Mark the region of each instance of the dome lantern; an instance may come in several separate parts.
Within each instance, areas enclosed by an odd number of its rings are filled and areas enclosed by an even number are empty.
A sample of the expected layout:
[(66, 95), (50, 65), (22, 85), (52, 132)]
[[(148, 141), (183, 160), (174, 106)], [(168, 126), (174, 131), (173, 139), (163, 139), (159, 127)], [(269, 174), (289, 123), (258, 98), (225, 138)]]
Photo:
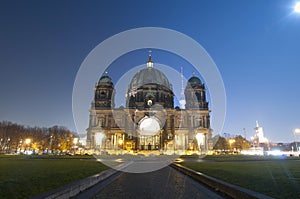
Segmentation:
[(147, 68), (153, 68), (153, 64), (151, 54), (152, 51), (150, 49), (149, 53), (147, 65)]

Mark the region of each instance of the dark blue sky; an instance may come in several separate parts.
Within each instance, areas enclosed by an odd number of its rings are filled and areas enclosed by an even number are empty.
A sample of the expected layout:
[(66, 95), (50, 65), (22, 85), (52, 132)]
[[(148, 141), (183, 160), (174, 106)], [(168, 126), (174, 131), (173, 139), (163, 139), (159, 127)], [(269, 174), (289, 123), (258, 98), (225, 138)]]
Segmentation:
[[(300, 93), (300, 36), (300, 14), (293, 13), (293, 7), (296, 1), (280, 0), (231, 0), (223, 1), (219, 0), (195, 1), (100, 1), (7, 1), (1, 0), (0, 5), (0, 120), (7, 120), (31, 126), (43, 126), (62, 125), (75, 130), (72, 114), (72, 90), (77, 71), (85, 58), (94, 47), (109, 37), (122, 31), (134, 28), (151, 26), (168, 28), (176, 30), (190, 36), (202, 45), (214, 60), (222, 75), (227, 95), (227, 114), (224, 129), (225, 133), (239, 133), (246, 127), (247, 137), (254, 134), (255, 121), (259, 120), (264, 129), (266, 136), (272, 141), (293, 141), (293, 128), (300, 127), (300, 109), (299, 105)], [(127, 62), (129, 67), (138, 61)], [(156, 60), (161, 63), (168, 61)]]

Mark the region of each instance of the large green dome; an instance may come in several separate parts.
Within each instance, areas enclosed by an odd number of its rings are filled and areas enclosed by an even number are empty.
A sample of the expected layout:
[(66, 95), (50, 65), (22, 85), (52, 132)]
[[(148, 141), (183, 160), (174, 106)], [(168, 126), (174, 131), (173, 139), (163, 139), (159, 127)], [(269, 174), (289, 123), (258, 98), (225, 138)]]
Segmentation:
[(166, 76), (159, 70), (152, 67), (148, 67), (146, 68), (141, 70), (133, 76), (129, 86), (130, 91), (132, 89), (136, 89), (144, 85), (149, 84), (155, 84), (163, 86), (171, 90), (172, 90), (172, 86), (169, 82)]

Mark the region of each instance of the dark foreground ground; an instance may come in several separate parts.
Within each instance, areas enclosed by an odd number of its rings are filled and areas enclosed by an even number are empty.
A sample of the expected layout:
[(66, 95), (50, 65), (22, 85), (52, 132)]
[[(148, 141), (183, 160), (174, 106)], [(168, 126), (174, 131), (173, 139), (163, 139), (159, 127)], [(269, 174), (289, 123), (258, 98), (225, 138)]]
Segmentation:
[(77, 199), (94, 198), (107, 198), (111, 199), (128, 198), (134, 199), (155, 198), (197, 198), (210, 198), (214, 199), (223, 198), (223, 197), (212, 191), (188, 177), (182, 174), (169, 166), (164, 168), (153, 172), (143, 173), (130, 173), (120, 172), (108, 179), (87, 191), (82, 193), (76, 197)]

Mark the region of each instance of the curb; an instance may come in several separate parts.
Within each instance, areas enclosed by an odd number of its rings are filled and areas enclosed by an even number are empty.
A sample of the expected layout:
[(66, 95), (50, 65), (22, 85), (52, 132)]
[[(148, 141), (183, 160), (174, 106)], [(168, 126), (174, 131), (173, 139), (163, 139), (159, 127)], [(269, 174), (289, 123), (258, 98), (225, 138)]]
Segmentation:
[(124, 163), (122, 164), (117, 166), (113, 168), (100, 172), (100, 173), (72, 183), (63, 186), (53, 190), (49, 191), (37, 196), (32, 197), (32, 199), (67, 199), (73, 197), (77, 195), (81, 192), (108, 178), (114, 174), (118, 172), (123, 168), (127, 167), (127, 166), (132, 163)]
[(193, 170), (176, 163), (172, 163), (170, 166), (189, 176), (195, 180), (204, 184), (218, 192), (220, 192), (225, 195), (231, 197), (229, 198), (239, 199), (243, 198), (244, 199), (274, 199), (271, 197), (245, 188), (235, 185), (226, 182), (209, 176), (199, 172), (197, 172)]

